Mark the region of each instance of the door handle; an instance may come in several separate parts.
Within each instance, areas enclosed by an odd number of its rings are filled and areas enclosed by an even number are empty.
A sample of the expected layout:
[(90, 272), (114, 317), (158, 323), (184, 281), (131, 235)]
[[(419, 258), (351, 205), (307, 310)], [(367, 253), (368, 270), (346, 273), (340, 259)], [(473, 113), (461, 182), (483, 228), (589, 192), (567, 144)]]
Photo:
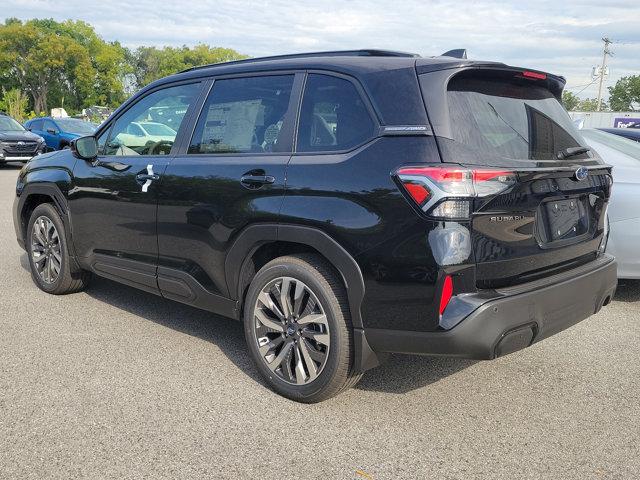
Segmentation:
[(160, 179), (159, 175), (155, 174), (146, 174), (140, 173), (136, 175), (136, 180), (139, 182), (145, 182), (148, 180), (154, 181)]
[(161, 176), (154, 174), (153, 169), (153, 165), (149, 164), (146, 169), (146, 173), (142, 172), (137, 174), (135, 178), (138, 183), (142, 184), (142, 192), (146, 193), (149, 187), (153, 181), (158, 180)]
[(253, 189), (259, 188), (264, 185), (269, 184), (273, 184), (275, 181), (275, 177), (270, 175), (252, 175), (248, 174), (242, 176), (240, 182), (241, 180), (242, 185), (248, 188)]

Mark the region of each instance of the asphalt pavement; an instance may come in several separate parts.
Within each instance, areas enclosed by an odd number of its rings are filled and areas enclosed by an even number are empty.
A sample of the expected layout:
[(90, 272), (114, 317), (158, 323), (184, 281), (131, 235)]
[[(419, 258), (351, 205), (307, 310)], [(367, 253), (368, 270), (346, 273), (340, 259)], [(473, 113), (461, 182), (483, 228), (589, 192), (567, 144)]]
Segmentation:
[(241, 324), (102, 279), (95, 279), (86, 292), (65, 296), (50, 296), (37, 289), (30, 278), (26, 256), (15, 241), (11, 212), (18, 168), (0, 166), (0, 479), (106, 478), (329, 479), (640, 479), (640, 281), (620, 284), (615, 300), (598, 314), (572, 328), (527, 349), (491, 362), (400, 356), (367, 373), (359, 385), (340, 396), (318, 405), (301, 405), (278, 396), (265, 386), (247, 354)]

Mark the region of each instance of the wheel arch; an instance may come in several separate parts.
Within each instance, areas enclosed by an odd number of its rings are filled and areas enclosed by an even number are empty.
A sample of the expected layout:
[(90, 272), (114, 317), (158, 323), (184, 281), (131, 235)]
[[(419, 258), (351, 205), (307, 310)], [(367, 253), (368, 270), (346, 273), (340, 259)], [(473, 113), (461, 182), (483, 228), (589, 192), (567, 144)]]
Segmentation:
[[(260, 266), (273, 258), (286, 254), (309, 252), (319, 254), (330, 263), (341, 278), (346, 289), (352, 321), (354, 328), (363, 328), (360, 310), (360, 306), (364, 297), (365, 286), (362, 273), (356, 261), (338, 242), (322, 231), (315, 228), (293, 225), (272, 225), (262, 224), (248, 227), (238, 237), (231, 248), (225, 260), (225, 275), (230, 295), (241, 302), (247, 286), (256, 270), (256, 263)], [(260, 256), (266, 249), (277, 254)]]
[(353, 373), (360, 373), (377, 366), (386, 358), (388, 354), (378, 354), (372, 350), (366, 338), (361, 313), (361, 305), (364, 298), (365, 286), (362, 272), (356, 261), (339, 243), (324, 232), (316, 228), (293, 225), (262, 224), (247, 227), (238, 237), (229, 251), (225, 261), (225, 273), (227, 285), (230, 295), (238, 303), (238, 318), (242, 319), (243, 299), (247, 288), (256, 271), (256, 256), (266, 248), (271, 248), (272, 255), (267, 255), (258, 262), (264, 264), (282, 254), (313, 252), (322, 256), (330, 263), (342, 280), (346, 290), (353, 328), (354, 342), (354, 356)]
[[(68, 204), (65, 196), (57, 183), (53, 182), (36, 182), (32, 183), (27, 183), (22, 190), (18, 202), (18, 221), (20, 222), (21, 236), (26, 247), (26, 231), (31, 214), (39, 204), (48, 203), (53, 205), (61, 218), (65, 228), (65, 236), (70, 252), (74, 252), (73, 243), (71, 240), (71, 228), (70, 217), (68, 214)], [(72, 254), (72, 257), (76, 256)]]

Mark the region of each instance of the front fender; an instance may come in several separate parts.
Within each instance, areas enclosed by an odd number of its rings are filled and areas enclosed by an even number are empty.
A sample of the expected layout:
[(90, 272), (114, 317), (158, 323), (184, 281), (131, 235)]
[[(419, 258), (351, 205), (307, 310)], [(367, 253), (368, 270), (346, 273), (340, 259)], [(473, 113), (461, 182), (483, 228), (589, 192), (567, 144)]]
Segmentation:
[(67, 195), (73, 184), (71, 169), (60, 165), (56, 166), (46, 165), (52, 160), (45, 158), (29, 163), (19, 176), (16, 191), (16, 197), (13, 208), (14, 224), (17, 240), (21, 247), (25, 249), (25, 236), (28, 219), (23, 215), (25, 208), (33, 206), (34, 197), (38, 197), (37, 202), (41, 201), (42, 197), (46, 197), (53, 203), (61, 217), (65, 228), (65, 236), (72, 256), (74, 256), (72, 237), (72, 226), (68, 208)]

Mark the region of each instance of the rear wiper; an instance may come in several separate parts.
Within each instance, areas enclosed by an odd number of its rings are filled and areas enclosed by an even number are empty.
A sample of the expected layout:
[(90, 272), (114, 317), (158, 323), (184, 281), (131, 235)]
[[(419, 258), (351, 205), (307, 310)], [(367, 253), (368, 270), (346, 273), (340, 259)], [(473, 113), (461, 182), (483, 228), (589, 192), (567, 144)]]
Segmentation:
[(570, 147), (565, 149), (558, 152), (556, 157), (561, 160), (571, 157), (583, 154), (592, 150), (588, 147)]

